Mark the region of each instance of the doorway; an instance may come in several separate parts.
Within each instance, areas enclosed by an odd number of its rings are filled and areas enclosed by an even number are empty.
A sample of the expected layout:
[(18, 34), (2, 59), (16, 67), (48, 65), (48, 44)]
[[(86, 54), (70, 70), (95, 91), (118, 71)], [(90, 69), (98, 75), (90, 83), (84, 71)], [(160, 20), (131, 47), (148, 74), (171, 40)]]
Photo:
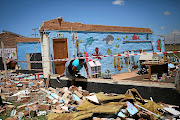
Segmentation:
[[(54, 59), (57, 59), (68, 58), (68, 52), (67, 43), (67, 39), (53, 39), (53, 47), (54, 55)], [(55, 74), (60, 74), (64, 73), (65, 67), (65, 65), (66, 61), (56, 61), (58, 62), (54, 62), (55, 68)]]

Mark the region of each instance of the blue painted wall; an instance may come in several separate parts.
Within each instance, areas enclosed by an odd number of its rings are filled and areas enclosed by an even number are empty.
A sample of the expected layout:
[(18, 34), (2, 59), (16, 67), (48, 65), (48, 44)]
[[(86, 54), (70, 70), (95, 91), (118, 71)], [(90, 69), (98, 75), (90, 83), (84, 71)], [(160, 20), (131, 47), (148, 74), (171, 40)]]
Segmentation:
[[(41, 44), (40, 43), (36, 42), (26, 42), (20, 43), (21, 42), (17, 43), (17, 47), (18, 61), (27, 61), (26, 60), (26, 54), (29, 54), (34, 52), (35, 53), (41, 53)], [(19, 65), (23, 68), (21, 69), (27, 69), (27, 63), (21, 63), (19, 62), (18, 65)], [(36, 44), (38, 43), (38, 45)]]
[[(156, 36), (153, 34), (148, 34), (148, 40), (147, 39), (147, 34), (141, 33), (142, 34), (136, 33), (135, 34), (135, 35), (140, 38), (136, 40), (133, 40), (133, 37), (134, 33), (128, 33), (100, 32), (77, 32), (79, 42), (79, 51), (83, 53), (84, 56), (84, 51), (87, 51), (90, 57), (92, 54), (96, 54), (95, 49), (97, 48), (99, 49), (98, 53), (102, 55), (108, 55), (108, 53), (112, 55), (120, 53), (121, 55), (124, 51), (131, 50), (144, 50), (147, 52), (159, 52), (160, 51), (156, 49), (158, 44), (156, 41), (161, 38), (161, 52), (164, 52), (164, 41), (163, 43), (164, 38), (162, 37)], [(52, 40), (53, 38), (57, 38), (57, 34), (64, 34), (64, 38), (67, 38), (68, 44), (68, 52), (69, 58), (73, 58), (73, 45), (74, 45), (75, 57), (77, 56), (75, 44), (72, 42), (72, 36), (71, 32), (63, 31), (57, 31), (54, 30), (50, 31), (46, 31), (46, 34), (49, 34), (50, 41), (50, 49), (51, 59), (52, 61), (54, 57), (53, 54), (53, 44)], [(110, 70), (110, 74), (116, 74), (126, 72), (128, 71), (128, 67), (125, 63), (125, 61), (124, 57), (120, 57), (119, 56), (122, 69), (119, 71), (117, 67), (115, 69), (114, 64), (114, 57), (107, 57), (100, 60), (99, 60), (102, 65), (102, 73), (105, 73), (106, 70)], [(145, 42), (140, 42), (136, 43), (134, 42), (126, 43), (122, 41), (151, 41), (152, 41), (153, 45), (154, 46), (152, 46), (151, 42), (143, 43)], [(113, 42), (110, 41), (108, 42), (113, 44), (106, 44), (109, 43), (104, 40), (108, 40), (106, 36), (111, 35), (110, 38), (114, 38)], [(89, 44), (85, 47), (86, 44), (88, 39), (94, 39), (92, 40), (92, 44)], [(136, 64), (139, 59), (139, 56), (134, 56), (134, 60)], [(54, 73), (54, 66), (52, 62), (52, 73)], [(132, 59), (130, 56), (130, 62), (132, 65)], [(153, 51), (152, 50), (148, 51), (145, 50), (149, 49), (152, 49), (153, 47)], [(107, 53), (108, 48), (112, 52), (108, 52)], [(135, 51), (134, 53), (139, 53), (139, 51)], [(116, 57), (116, 62), (118, 62), (117, 58), (119, 57)], [(82, 72), (83, 76), (86, 73)], [(74, 43), (76, 42), (76, 40), (74, 40)]]

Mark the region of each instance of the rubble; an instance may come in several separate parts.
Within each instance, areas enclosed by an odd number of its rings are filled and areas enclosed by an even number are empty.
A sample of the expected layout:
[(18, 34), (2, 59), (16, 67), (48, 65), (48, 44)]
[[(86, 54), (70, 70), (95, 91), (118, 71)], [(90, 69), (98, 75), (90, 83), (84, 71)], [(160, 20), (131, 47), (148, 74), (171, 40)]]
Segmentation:
[(12, 77), (11, 75), (12, 80), (6, 81), (3, 77), (0, 85), (1, 91), (0, 96), (4, 101), (4, 106), (2, 105), (0, 109), (0, 116), (5, 114), (7, 112), (11, 113), (5, 120), (15, 120), (25, 118), (33, 118), (37, 116), (44, 116), (44, 119), (53, 120), (57, 120), (61, 119), (65, 120), (68, 119), (76, 120), (89, 118), (93, 120), (115, 120), (126, 119), (130, 120), (137, 119), (152, 119), (150, 120), (169, 118), (180, 117), (180, 112), (174, 109), (175, 108), (180, 107), (178, 106), (170, 105), (162, 103), (157, 103), (153, 101), (152, 97), (148, 100), (143, 99), (136, 89), (128, 89), (125, 94), (115, 94), (113, 93), (109, 94), (101, 92), (97, 93), (89, 93), (88, 91), (84, 90), (80, 87), (73, 86), (60, 88), (54, 88), (50, 87), (47, 89), (45, 89), (44, 79), (40, 79), (39, 81), (35, 80), (24, 79), (24, 78), (32, 75), (22, 75), (22, 74), (17, 77)]

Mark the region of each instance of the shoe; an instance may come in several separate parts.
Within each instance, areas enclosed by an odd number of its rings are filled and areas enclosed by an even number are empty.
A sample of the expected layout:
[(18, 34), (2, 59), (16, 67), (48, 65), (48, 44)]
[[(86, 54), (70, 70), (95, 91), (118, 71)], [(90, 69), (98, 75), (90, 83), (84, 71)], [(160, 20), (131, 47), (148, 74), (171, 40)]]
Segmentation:
[(59, 80), (60, 80), (61, 76), (60, 75), (56, 78)]

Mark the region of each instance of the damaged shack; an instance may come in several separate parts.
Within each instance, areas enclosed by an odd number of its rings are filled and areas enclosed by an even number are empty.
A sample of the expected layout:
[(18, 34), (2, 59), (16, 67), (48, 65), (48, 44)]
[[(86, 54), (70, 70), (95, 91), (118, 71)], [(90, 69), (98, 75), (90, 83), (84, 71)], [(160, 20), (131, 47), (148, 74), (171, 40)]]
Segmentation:
[[(43, 22), (42, 26), (40, 29), (41, 39), (42, 61), (48, 61), (56, 59), (68, 58), (72, 58), (77, 57), (80, 52), (84, 57), (88, 55), (89, 56), (94, 56), (101, 64), (101, 72), (102, 74), (108, 71), (112, 74), (117, 74), (129, 71), (128, 70), (128, 66), (131, 70), (137, 69), (139, 66), (140, 68), (139, 59), (140, 56), (136, 55), (137, 56), (123, 57), (120, 56), (116, 57), (98, 57), (104, 55), (113, 55), (131, 53), (139, 53), (143, 51), (150, 52), (164, 52), (164, 41), (163, 43), (164, 38), (161, 36), (155, 36), (152, 31), (148, 28), (124, 27), (116, 26), (94, 25), (88, 24), (84, 24), (76, 22), (73, 23), (64, 21), (61, 16), (59, 18)], [(43, 62), (43, 68), (44, 76), (46, 79), (48, 74), (62, 74), (64, 71), (64, 67), (65, 61), (56, 62)], [(86, 73), (81, 73), (84, 74)]]

